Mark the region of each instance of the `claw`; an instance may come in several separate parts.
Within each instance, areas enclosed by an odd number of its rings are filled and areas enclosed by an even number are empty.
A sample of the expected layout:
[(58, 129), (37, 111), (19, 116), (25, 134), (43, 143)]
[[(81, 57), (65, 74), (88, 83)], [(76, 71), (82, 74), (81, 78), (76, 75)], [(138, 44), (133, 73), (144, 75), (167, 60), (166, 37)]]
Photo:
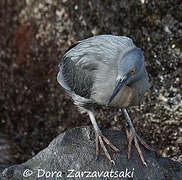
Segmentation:
[(152, 148), (146, 143), (145, 142), (140, 136), (136, 134), (138, 139), (143, 146), (150, 151), (155, 152), (156, 150)]
[(144, 159), (143, 155), (140, 148), (136, 137), (134, 137), (134, 140), (135, 146), (139, 154), (141, 160), (143, 164), (143, 165), (147, 166), (147, 164)]
[(104, 144), (104, 142), (109, 146), (116, 152), (117, 152), (120, 150), (118, 149), (104, 136), (103, 136), (101, 132), (96, 132), (95, 140), (96, 144), (96, 160), (98, 157), (99, 152), (98, 147), (99, 142), (106, 156), (110, 162), (111, 164), (115, 165), (115, 161), (111, 159), (110, 155), (107, 150)]
[(135, 131), (130, 130), (130, 133), (127, 129), (126, 131), (128, 142), (128, 159), (130, 158), (131, 152), (131, 145), (134, 138), (134, 143), (138, 153), (139, 153), (140, 158), (143, 164), (143, 165), (147, 166), (147, 164), (144, 159), (143, 155), (139, 146), (138, 141), (139, 139), (139, 141), (144, 147), (150, 151), (155, 151), (154, 149), (150, 148), (151, 147), (135, 133)]

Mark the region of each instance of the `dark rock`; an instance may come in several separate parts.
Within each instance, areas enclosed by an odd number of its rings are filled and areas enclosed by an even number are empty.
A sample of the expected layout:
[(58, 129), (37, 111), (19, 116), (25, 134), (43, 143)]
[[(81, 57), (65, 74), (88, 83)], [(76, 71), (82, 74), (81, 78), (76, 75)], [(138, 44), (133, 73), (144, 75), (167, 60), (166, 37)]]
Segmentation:
[[(40, 179), (69, 179), (69, 174), (73, 171), (72, 175), (73, 175), (72, 179), (87, 179), (87, 175), (93, 177), (88, 179), (112, 179), (115, 175), (117, 179), (149, 180), (180, 180), (182, 176), (182, 165), (179, 163), (171, 160), (167, 158), (163, 158), (156, 153), (152, 153), (141, 147), (145, 159), (148, 165), (147, 167), (143, 166), (139, 158), (139, 156), (136, 150), (133, 145), (130, 160), (127, 159), (127, 141), (125, 135), (120, 131), (109, 130), (103, 129), (102, 131), (104, 135), (110, 139), (113, 144), (120, 149), (120, 153), (115, 153), (107, 147), (110, 154), (116, 165), (112, 165), (105, 156), (101, 148), (98, 160), (95, 160), (95, 149), (94, 132), (91, 127), (84, 127), (80, 128), (76, 128), (65, 132), (61, 134), (51, 142), (49, 146), (45, 149), (40, 152), (34, 157), (28, 161), (24, 163), (19, 165), (15, 165), (8, 168), (3, 171), (1, 179), (6, 180), (15, 180), (26, 179), (24, 180), (33, 179), (31, 180)], [(100, 172), (101, 177), (98, 176)], [(118, 176), (122, 176), (119, 178)]]

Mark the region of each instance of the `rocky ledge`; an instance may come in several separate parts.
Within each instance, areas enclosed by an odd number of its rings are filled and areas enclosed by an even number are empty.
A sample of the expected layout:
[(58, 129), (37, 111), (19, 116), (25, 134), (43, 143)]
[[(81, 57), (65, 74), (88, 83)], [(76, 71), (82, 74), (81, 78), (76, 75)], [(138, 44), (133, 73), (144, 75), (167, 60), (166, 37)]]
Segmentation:
[(141, 148), (145, 159), (148, 165), (147, 167), (143, 166), (134, 145), (131, 152), (131, 158), (127, 160), (127, 140), (125, 134), (120, 131), (102, 129), (103, 134), (121, 151), (118, 153), (113, 152), (110, 148), (106, 146), (112, 158), (116, 162), (115, 166), (111, 164), (105, 156), (104, 152), (100, 149), (99, 159), (95, 160), (95, 149), (94, 132), (91, 127), (82, 127), (69, 130), (61, 134), (52, 141), (48, 147), (40, 152), (34, 157), (23, 164), (11, 166), (3, 171), (1, 179), (6, 180), (18, 180), (23, 179), (27, 180), (48, 179), (88, 179), (117, 179), (150, 180), (180, 180), (182, 177), (182, 164), (160, 156), (156, 153), (148, 151), (142, 147)]

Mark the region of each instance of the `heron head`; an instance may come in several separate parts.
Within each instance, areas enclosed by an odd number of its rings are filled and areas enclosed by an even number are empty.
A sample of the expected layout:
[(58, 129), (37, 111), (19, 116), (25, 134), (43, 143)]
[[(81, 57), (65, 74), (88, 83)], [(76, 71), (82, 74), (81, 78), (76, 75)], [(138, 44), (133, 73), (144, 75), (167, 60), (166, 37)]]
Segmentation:
[(130, 50), (125, 53), (124, 54), (119, 62), (118, 67), (118, 72), (114, 89), (107, 103), (109, 105), (114, 98), (122, 87), (126, 85), (130, 86), (131, 85), (136, 82), (140, 79), (143, 73), (142, 73), (144, 70), (144, 57), (140, 48), (134, 47), (134, 48)]

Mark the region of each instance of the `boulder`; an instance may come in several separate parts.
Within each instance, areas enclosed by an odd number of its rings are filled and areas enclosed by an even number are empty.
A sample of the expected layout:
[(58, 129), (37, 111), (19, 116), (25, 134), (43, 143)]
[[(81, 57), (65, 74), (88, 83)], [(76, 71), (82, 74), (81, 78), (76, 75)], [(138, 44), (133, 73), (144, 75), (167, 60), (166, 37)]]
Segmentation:
[(113, 166), (106, 157), (102, 149), (99, 149), (99, 156), (97, 160), (95, 160), (95, 137), (93, 127), (86, 126), (88, 127), (75, 128), (67, 131), (58, 136), (50, 143), (48, 147), (40, 152), (34, 157), (23, 164), (11, 166), (3, 171), (1, 179), (6, 180), (21, 180), (19, 179), (27, 180), (48, 179), (52, 180), (61, 179), (106, 179), (117, 179), (150, 180), (178, 180), (182, 179), (182, 164), (163, 157), (156, 153), (147, 151), (144, 147), (140, 146), (148, 166), (147, 167), (143, 166), (135, 147), (132, 145), (131, 158), (127, 160), (127, 140), (125, 134), (121, 131), (102, 129), (103, 134), (120, 150), (119, 154), (115, 152), (106, 145), (106, 147), (112, 158), (115, 162)]

